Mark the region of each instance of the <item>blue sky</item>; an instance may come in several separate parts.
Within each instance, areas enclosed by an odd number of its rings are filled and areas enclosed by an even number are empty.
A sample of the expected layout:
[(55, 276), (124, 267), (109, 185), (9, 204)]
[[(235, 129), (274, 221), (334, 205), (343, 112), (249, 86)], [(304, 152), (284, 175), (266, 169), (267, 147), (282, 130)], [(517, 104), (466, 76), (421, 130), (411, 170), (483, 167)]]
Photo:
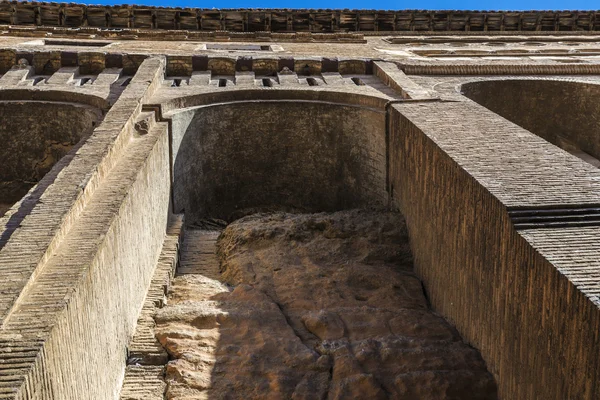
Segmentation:
[(404, 1), (384, 0), (373, 1), (365, 0), (238, 0), (205, 0), (201, 2), (190, 0), (148, 0), (131, 2), (120, 0), (111, 0), (107, 1), (83, 1), (88, 4), (139, 4), (159, 6), (209, 8), (335, 8), (380, 9), (451, 9), (474, 10), (581, 10), (600, 9), (600, 0), (506, 0), (502, 1), (480, 0), (411, 0)]

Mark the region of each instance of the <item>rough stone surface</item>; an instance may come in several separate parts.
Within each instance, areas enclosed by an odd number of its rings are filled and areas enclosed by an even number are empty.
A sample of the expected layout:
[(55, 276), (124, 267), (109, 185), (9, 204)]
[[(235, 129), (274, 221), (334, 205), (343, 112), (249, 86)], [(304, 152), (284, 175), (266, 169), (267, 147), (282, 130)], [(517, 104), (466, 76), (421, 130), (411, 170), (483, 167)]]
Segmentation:
[[(258, 214), (240, 219), (227, 227), (218, 240), (221, 274), (207, 272), (186, 274), (175, 279), (167, 306), (156, 314), (156, 335), (173, 359), (167, 366), (167, 399), (226, 398), (359, 399), (496, 399), (495, 384), (478, 352), (464, 343), (452, 327), (429, 309), (420, 280), (414, 275), (406, 227), (399, 213), (354, 210), (331, 214)], [(186, 240), (199, 240), (188, 234)]]
[[(19, 151), (40, 146), (42, 159), (39, 182), (0, 218), (0, 399), (115, 399), (124, 376), (147, 391), (125, 394), (140, 397), (161, 395), (166, 366), (126, 364), (126, 349), (155, 363), (166, 358), (154, 339), (144, 300), (161, 298), (152, 281), (170, 207), (187, 196), (189, 201), (177, 209), (203, 230), (220, 224), (203, 220), (219, 208), (232, 219), (254, 210), (299, 208), (312, 211), (378, 204), (397, 206), (406, 217), (414, 259), (414, 270), (426, 287), (431, 307), (454, 324), (464, 339), (478, 349), (497, 382), (500, 399), (600, 399), (600, 288), (598, 248), (600, 241), (600, 171), (585, 153), (597, 155), (595, 94), (600, 83), (599, 12), (511, 12), (295, 10), (215, 10), (93, 6), (0, 1), (0, 95), (3, 102), (64, 103), (103, 111), (104, 118), (87, 139), (79, 141), (46, 173), (61, 151), (45, 156), (45, 139), (38, 135), (25, 147), (4, 146)], [(348, 332), (338, 311), (293, 313), (298, 307), (280, 312), (308, 350)], [(231, 289), (222, 283), (214, 250), (216, 234), (202, 232), (180, 269), (193, 293), (195, 275), (202, 274), (215, 293)], [(39, 112), (37, 118), (19, 110), (18, 119), (30, 124), (47, 123), (48, 138), (63, 125), (76, 124), (79, 114)], [(461, 93), (461, 85), (488, 80), (518, 81), (514, 84), (480, 85), (483, 108)], [(10, 121), (13, 143), (37, 131)], [(269, 312), (278, 312), (267, 301), (282, 302), (239, 292)], [(199, 118), (200, 108), (220, 111), (187, 130), (189, 118)], [(321, 380), (294, 383), (300, 396)], [(29, 164), (31, 152), (3, 157)], [(242, 284), (261, 294), (268, 281)], [(223, 150), (199, 168), (208, 157), (197, 149)], [(224, 145), (201, 143), (211, 131)], [(198, 187), (228, 186), (224, 196)], [(376, 387), (360, 376), (356, 381), (376, 395)], [(172, 378), (171, 393), (189, 388)], [(22, 165), (17, 171), (30, 178), (34, 166)], [(241, 267), (233, 278), (252, 281)], [(384, 388), (388, 379), (374, 367)], [(0, 210), (15, 202), (0, 199)], [(251, 314), (252, 308), (240, 304), (237, 309)], [(589, 161), (584, 162), (547, 141)], [(60, 121), (43, 121), (50, 113)]]

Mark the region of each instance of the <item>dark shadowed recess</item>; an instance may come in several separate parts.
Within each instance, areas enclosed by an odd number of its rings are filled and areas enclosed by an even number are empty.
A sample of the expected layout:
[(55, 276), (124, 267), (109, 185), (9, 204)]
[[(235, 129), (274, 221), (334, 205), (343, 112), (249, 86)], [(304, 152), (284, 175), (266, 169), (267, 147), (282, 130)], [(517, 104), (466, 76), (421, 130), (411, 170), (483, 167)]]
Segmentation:
[(48, 175), (45, 184), (40, 183), (40, 196), (46, 186), (52, 182), (65, 163), (61, 163), (53, 170), (54, 166), (83, 138), (89, 135), (102, 117), (102, 112), (94, 107), (70, 103), (38, 101), (0, 101), (0, 144), (0, 158), (2, 162), (0, 168), (0, 217), (14, 204), (18, 201), (35, 185)]
[(591, 164), (600, 166), (600, 101), (600, 85), (568, 81), (546, 80), (519, 80), (494, 80), (473, 82), (462, 85), (463, 94), (481, 105)]
[(224, 103), (187, 109), (173, 115), (173, 154), (174, 204), (176, 212), (185, 212), (187, 221), (193, 223), (208, 216), (230, 221), (248, 213), (265, 210), (328, 211), (385, 204), (386, 155), (385, 144), (385, 113), (380, 109), (315, 101), (283, 101), (279, 100)]

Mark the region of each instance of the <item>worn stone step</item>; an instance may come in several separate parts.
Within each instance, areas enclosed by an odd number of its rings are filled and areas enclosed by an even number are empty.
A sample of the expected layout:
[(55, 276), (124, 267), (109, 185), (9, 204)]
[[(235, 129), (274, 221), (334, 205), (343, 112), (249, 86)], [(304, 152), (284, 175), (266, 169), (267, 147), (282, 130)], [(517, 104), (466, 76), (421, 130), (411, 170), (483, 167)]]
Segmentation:
[(166, 299), (165, 295), (171, 279), (174, 275), (178, 261), (180, 243), (183, 237), (183, 215), (178, 215), (170, 222), (160, 255), (139, 317), (134, 335), (128, 347), (128, 357), (126, 371), (120, 395), (120, 400), (145, 400), (162, 399), (166, 386), (163, 379), (164, 375), (164, 366), (168, 361), (168, 354), (157, 340), (154, 334), (154, 321), (153, 316), (158, 309), (164, 306)]
[(120, 400), (163, 400), (166, 388), (166, 384), (163, 379), (165, 370), (163, 366), (127, 366), (124, 381), (120, 396)]

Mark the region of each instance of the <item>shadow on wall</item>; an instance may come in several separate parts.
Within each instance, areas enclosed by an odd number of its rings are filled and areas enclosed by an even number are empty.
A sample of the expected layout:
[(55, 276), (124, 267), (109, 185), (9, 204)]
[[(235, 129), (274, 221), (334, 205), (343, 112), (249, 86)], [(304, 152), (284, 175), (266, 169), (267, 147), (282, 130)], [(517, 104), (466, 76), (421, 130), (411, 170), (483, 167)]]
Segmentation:
[(490, 80), (463, 84), (461, 90), (465, 96), (494, 112), (591, 164), (600, 167), (600, 101), (600, 85), (567, 81), (539, 80)]
[(65, 156), (86, 137), (90, 134), (102, 118), (102, 110), (90, 106), (71, 103), (32, 101), (0, 101), (0, 144), (0, 159), (2, 163), (0, 170), (0, 217), (14, 204), (23, 198), (33, 186), (37, 186), (12, 215), (7, 223), (1, 227), (0, 248), (5, 244), (10, 235), (21, 219), (29, 213), (47, 187), (53, 182), (62, 168), (69, 163), (71, 158)]
[(185, 211), (187, 223), (193, 223), (207, 217), (219, 218), (230, 221), (252, 212), (267, 210), (329, 211), (374, 205), (385, 205), (387, 200), (385, 191), (386, 169), (385, 132), (385, 115), (383, 111), (371, 108), (312, 101), (249, 101), (197, 107), (179, 112), (172, 118), (174, 163), (173, 168), (175, 213)]

